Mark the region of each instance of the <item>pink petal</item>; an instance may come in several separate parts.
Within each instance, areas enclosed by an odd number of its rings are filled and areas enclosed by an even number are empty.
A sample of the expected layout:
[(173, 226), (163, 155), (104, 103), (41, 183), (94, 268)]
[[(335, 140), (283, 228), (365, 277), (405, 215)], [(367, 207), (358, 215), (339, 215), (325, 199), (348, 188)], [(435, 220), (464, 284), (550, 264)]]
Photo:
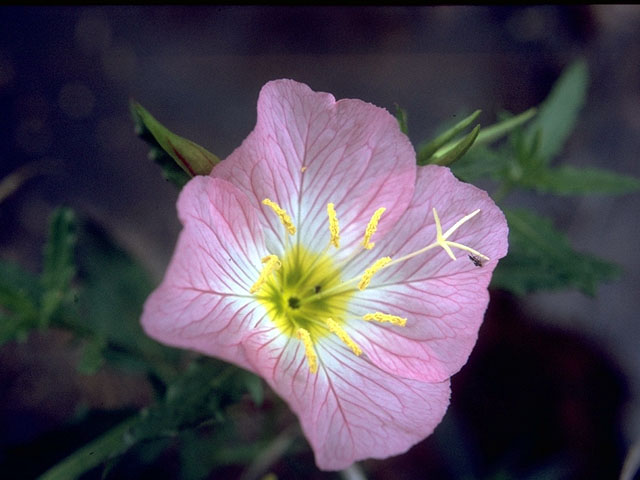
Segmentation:
[(318, 251), (330, 243), (326, 210), (327, 202), (335, 203), (342, 230), (342, 244), (347, 245), (361, 240), (367, 223), (376, 209), (383, 206), (387, 209), (379, 225), (378, 237), (391, 228), (402, 214), (411, 199), (416, 171), (414, 150), (407, 137), (401, 133), (395, 118), (383, 109), (359, 100), (347, 99), (336, 102), (331, 94), (314, 92), (308, 86), (289, 80), (277, 80), (264, 85), (258, 101), (258, 117), (255, 129), (238, 149), (213, 169), (212, 175), (229, 181), (245, 192), (262, 211), (261, 222), (272, 233), (266, 232), (267, 244), (271, 249), (282, 248), (283, 229), (275, 215), (260, 203), (265, 197), (274, 200), (292, 217), (306, 246)]
[[(471, 185), (458, 181), (446, 167), (420, 167), (413, 201), (403, 216), (390, 233), (375, 246), (377, 256), (388, 255), (395, 259), (421, 248), (435, 241), (436, 231), (432, 209), (437, 208), (444, 232), (459, 219), (479, 208), (481, 212), (461, 226), (449, 239), (467, 245), (492, 258), (481, 267), (475, 266), (465, 251), (453, 249), (458, 259), (454, 261), (439, 247), (376, 273), (369, 287), (350, 302), (349, 313), (355, 317), (378, 311), (407, 318), (406, 327), (355, 320), (349, 323), (347, 330), (366, 353), (372, 362), (392, 374), (431, 382), (447, 379), (464, 365), (474, 345), (489, 299), (487, 287), (498, 260), (506, 254), (508, 229), (503, 214), (485, 192)], [(350, 266), (350, 271), (345, 277), (355, 276), (376, 259), (372, 253)]]
[(194, 350), (224, 359), (248, 368), (244, 353), (238, 344), (245, 330), (250, 328), (265, 315), (248, 291), (259, 275), (262, 257), (267, 254), (256, 211), (244, 194), (231, 184), (223, 180), (199, 176), (194, 178), (183, 188), (178, 201), (178, 213), (184, 228), (181, 233), (173, 256), (162, 283), (146, 301), (141, 322), (147, 334), (166, 344)]
[(317, 466), (324, 470), (340, 470), (364, 458), (382, 458), (403, 453), (430, 434), (443, 418), (449, 402), (450, 389), (448, 380), (440, 383), (429, 383), (396, 377), (381, 370), (364, 358), (356, 356), (334, 336), (322, 338), (315, 346), (319, 359), (319, 368), (316, 374), (310, 373), (303, 346), (299, 340), (282, 336), (277, 329), (255, 331), (245, 339), (247, 357), (254, 368), (289, 405), (299, 418), (304, 432), (314, 451)]

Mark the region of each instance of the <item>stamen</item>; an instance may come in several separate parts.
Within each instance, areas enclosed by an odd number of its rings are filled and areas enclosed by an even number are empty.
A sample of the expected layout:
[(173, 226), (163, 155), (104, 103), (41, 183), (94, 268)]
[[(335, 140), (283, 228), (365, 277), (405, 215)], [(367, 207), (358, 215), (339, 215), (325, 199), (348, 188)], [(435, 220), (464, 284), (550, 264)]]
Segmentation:
[(361, 348), (355, 343), (343, 328), (339, 326), (337, 322), (330, 318), (326, 319), (326, 323), (330, 331), (338, 336), (340, 340), (346, 344), (352, 351), (356, 356), (361, 356), (362, 352)]
[(366, 321), (376, 321), (380, 323), (389, 323), (400, 326), (404, 327), (408, 319), (397, 316), (383, 313), (379, 312), (374, 313), (369, 313), (364, 315), (363, 318)]
[(262, 263), (265, 265), (262, 270), (257, 280), (254, 284), (249, 290), (252, 294), (257, 292), (267, 280), (272, 273), (280, 268), (282, 264), (278, 257), (275, 255), (268, 255), (262, 259)]
[(331, 236), (331, 243), (337, 248), (339, 248), (340, 237), (339, 234), (339, 225), (336, 212), (333, 203), (327, 203), (327, 212), (329, 219), (329, 225)]
[(299, 328), (297, 331), (297, 336), (302, 342), (304, 346), (305, 350), (305, 355), (307, 359), (309, 365), (309, 369), (311, 373), (315, 374), (318, 370), (318, 366), (317, 355), (313, 348), (313, 345), (309, 331), (303, 328)]
[(382, 215), (386, 209), (385, 207), (381, 207), (375, 211), (373, 215), (366, 228), (365, 234), (362, 243), (362, 245), (365, 249), (370, 250), (374, 247), (375, 243), (370, 242), (372, 235), (376, 232), (378, 224)]
[(372, 266), (366, 269), (358, 285), (359, 290), (364, 290), (369, 284), (374, 274), (381, 269), (391, 262), (391, 257), (382, 257), (375, 262)]
[(265, 205), (268, 206), (273, 209), (273, 210), (280, 219), (282, 223), (285, 227), (287, 229), (288, 233), (292, 235), (296, 233), (296, 227), (294, 226), (290, 216), (286, 212), (285, 210), (281, 208), (278, 204), (267, 198), (266, 198), (261, 202)]

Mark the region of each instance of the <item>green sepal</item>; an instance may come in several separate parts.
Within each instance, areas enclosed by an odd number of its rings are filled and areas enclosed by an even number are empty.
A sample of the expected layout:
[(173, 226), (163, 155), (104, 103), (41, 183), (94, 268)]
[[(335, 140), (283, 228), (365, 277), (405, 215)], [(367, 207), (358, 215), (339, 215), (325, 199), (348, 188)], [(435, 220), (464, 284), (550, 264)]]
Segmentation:
[(398, 122), (401, 132), (408, 136), (408, 118), (407, 111), (401, 107), (396, 103), (395, 105), (396, 109), (395, 116)]
[(159, 122), (145, 109), (138, 103), (131, 101), (130, 105), (136, 128), (136, 133), (142, 138), (149, 142), (151, 136), (158, 146), (172, 158), (189, 177), (197, 175), (208, 175), (216, 164), (221, 161), (218, 157), (199, 145), (170, 131)]
[(509, 254), (500, 261), (493, 275), (491, 287), (500, 288), (521, 295), (537, 291), (576, 288), (590, 296), (595, 295), (598, 284), (616, 279), (620, 273), (620, 269), (617, 265), (607, 262), (592, 255), (581, 253), (574, 250), (566, 237), (555, 228), (550, 220), (536, 215), (529, 211), (521, 209), (511, 210), (506, 208), (504, 212), (509, 226)]
[(527, 122), (535, 116), (537, 112), (537, 108), (531, 108), (515, 116), (510, 116), (503, 120), (482, 129), (474, 143), (475, 147), (492, 143), (500, 139)]
[(461, 158), (469, 150), (476, 140), (480, 131), (480, 125), (477, 125), (472, 131), (456, 143), (454, 147), (443, 154), (439, 155), (436, 153), (431, 159), (430, 163), (443, 166), (449, 166)]
[(477, 110), (470, 115), (459, 122), (451, 128), (441, 134), (418, 149), (417, 160), (418, 165), (425, 165), (431, 163), (435, 163), (431, 160), (437, 151), (440, 157), (441, 157), (460, 143), (459, 142), (451, 143), (447, 143), (464, 131), (480, 114), (482, 110)]

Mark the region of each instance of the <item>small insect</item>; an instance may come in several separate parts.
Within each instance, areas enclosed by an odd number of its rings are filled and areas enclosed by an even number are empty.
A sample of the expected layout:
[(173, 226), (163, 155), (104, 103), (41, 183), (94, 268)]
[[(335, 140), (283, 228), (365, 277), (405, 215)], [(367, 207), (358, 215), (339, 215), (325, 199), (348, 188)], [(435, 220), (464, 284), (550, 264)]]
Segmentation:
[(314, 293), (318, 293), (320, 292), (322, 287), (320, 286), (322, 285), (316, 285), (314, 289)]
[(483, 261), (475, 255), (469, 254), (468, 256), (469, 258), (476, 267), (482, 267), (483, 265)]

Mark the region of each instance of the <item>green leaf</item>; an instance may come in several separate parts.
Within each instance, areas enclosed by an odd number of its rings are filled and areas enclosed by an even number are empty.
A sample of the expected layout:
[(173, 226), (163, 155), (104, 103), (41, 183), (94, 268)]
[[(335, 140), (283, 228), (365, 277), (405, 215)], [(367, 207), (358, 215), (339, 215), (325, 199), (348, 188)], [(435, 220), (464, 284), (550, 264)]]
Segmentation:
[(418, 165), (425, 165), (429, 163), (432, 156), (440, 149), (439, 155), (442, 156), (450, 150), (454, 148), (459, 142), (452, 143), (447, 145), (447, 143), (466, 130), (480, 114), (482, 110), (477, 110), (470, 115), (459, 122), (455, 125), (444, 132), (418, 149), (417, 160)]
[(395, 116), (399, 124), (400, 129), (406, 136), (408, 133), (408, 120), (407, 111), (400, 107), (396, 102), (395, 106), (396, 108), (396, 112)]
[(619, 276), (619, 267), (591, 255), (577, 252), (570, 245), (566, 237), (555, 229), (550, 220), (536, 215), (526, 210), (504, 210), (509, 226), (509, 255), (501, 260), (492, 278), (492, 287), (505, 289), (520, 295), (536, 291), (576, 288), (588, 295), (594, 295), (598, 284), (610, 281)]
[(107, 342), (108, 347), (103, 353), (107, 360), (115, 359), (120, 367), (129, 367), (137, 372), (142, 368), (155, 373), (165, 380), (173, 375), (170, 365), (180, 355), (177, 350), (165, 347), (145, 335), (140, 325), (140, 318), (143, 304), (153, 288), (153, 284), (147, 274), (126, 251), (116, 244), (113, 240), (101, 227), (87, 220), (81, 225), (78, 249), (78, 277), (83, 287), (79, 300), (79, 308), (83, 322), (83, 326), (91, 336), (98, 336)]
[(46, 290), (57, 291), (64, 291), (69, 289), (73, 277), (75, 273), (75, 267), (73, 258), (76, 241), (76, 227), (75, 216), (71, 210), (67, 208), (57, 208), (51, 215), (48, 240), (44, 252), (44, 261), (42, 279), (43, 286)]
[(84, 346), (81, 359), (77, 366), (78, 372), (87, 375), (92, 375), (98, 372), (103, 365), (105, 361), (103, 354), (106, 345), (105, 341), (99, 338), (95, 338), (86, 342)]
[(503, 172), (511, 161), (511, 157), (502, 150), (498, 150), (490, 149), (484, 146), (479, 147), (474, 144), (472, 148), (461, 158), (451, 165), (451, 169), (455, 176), (464, 181), (470, 182), (481, 177), (493, 177), (497, 179), (501, 179), (501, 172)]
[(245, 386), (253, 402), (257, 407), (261, 407), (264, 400), (264, 386), (263, 382), (261, 378), (251, 373), (247, 372), (243, 372), (245, 375)]
[(547, 163), (560, 152), (573, 129), (580, 111), (585, 101), (588, 83), (588, 68), (584, 61), (580, 60), (575, 62), (566, 68), (539, 109), (537, 117), (530, 123), (526, 131), (528, 137), (533, 138), (537, 131), (541, 131), (541, 143), (538, 153), (543, 161)]
[(439, 154), (438, 151), (432, 158), (430, 163), (443, 166), (449, 166), (461, 158), (471, 147), (475, 141), (480, 131), (480, 125), (477, 125), (471, 132), (456, 143), (454, 147), (443, 154)]
[(149, 133), (157, 143), (166, 153), (170, 155), (185, 173), (192, 177), (196, 175), (208, 175), (212, 169), (220, 160), (218, 157), (199, 145), (183, 137), (176, 135), (170, 131), (159, 122), (146, 110), (139, 104), (133, 101), (131, 103), (131, 111), (136, 126), (136, 130), (139, 136), (149, 139)]
[(44, 327), (48, 326), (50, 322), (58, 313), (63, 305), (73, 300), (74, 292), (71, 287), (71, 282), (75, 274), (74, 251), (76, 243), (76, 220), (73, 211), (68, 208), (60, 207), (53, 211), (50, 221), (49, 236), (44, 251), (44, 261), (41, 279), (43, 291), (40, 301), (40, 325)]
[(586, 167), (577, 168), (569, 166), (562, 166), (554, 168), (546, 168), (523, 178), (523, 183), (542, 193), (550, 193), (560, 195), (612, 194), (616, 195), (630, 193), (640, 190), (640, 179), (634, 177), (617, 174), (608, 170)]

